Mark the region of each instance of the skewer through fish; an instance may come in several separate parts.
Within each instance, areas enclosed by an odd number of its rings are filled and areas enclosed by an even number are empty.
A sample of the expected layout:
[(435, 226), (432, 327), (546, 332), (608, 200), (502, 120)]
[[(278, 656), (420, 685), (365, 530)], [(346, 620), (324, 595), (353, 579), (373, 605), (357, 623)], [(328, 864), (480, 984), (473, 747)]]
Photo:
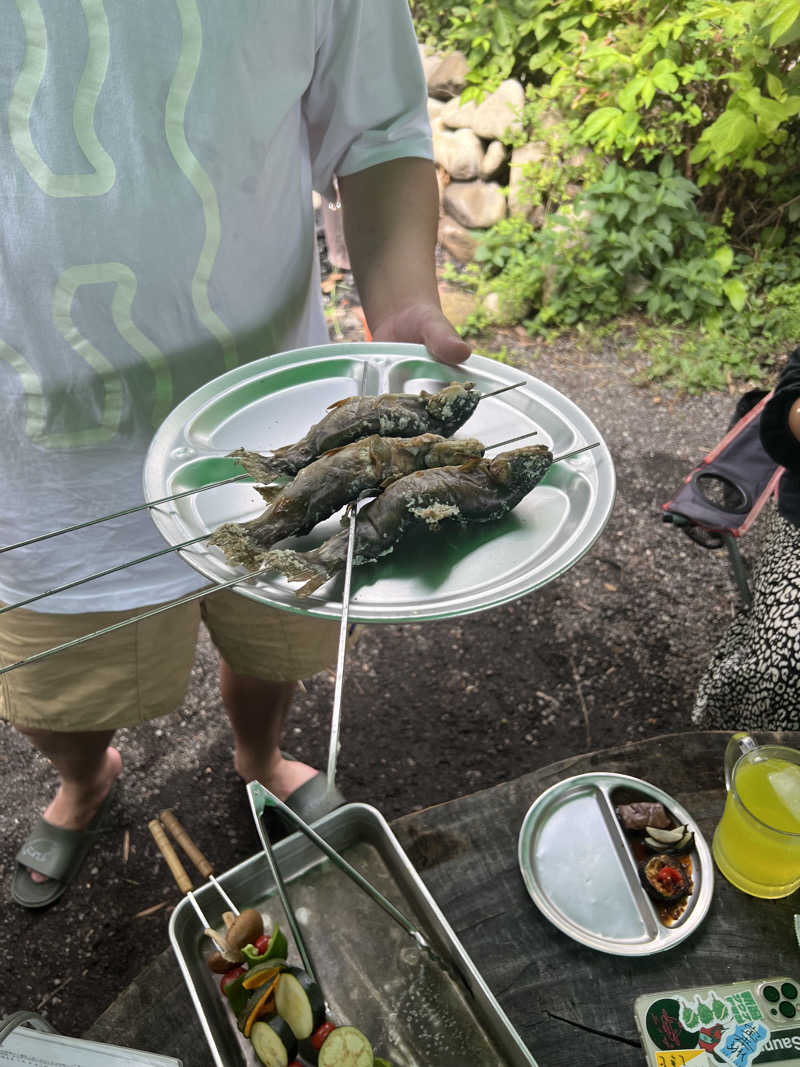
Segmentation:
[(243, 564), (249, 568), (257, 565), (262, 554), (283, 538), (307, 533), (319, 522), (331, 516), (365, 490), (382, 488), (390, 480), (427, 468), (461, 464), (472, 458), (482, 458), (485, 448), (477, 439), (447, 439), (439, 435), (430, 433), (410, 438), (385, 437), (375, 434), (328, 452), (299, 471), (294, 480), (286, 485), (259, 487), (258, 491), (268, 503), (266, 512), (246, 523), (226, 523), (215, 532), (208, 543), (222, 547), (229, 562)]
[(329, 406), (328, 413), (297, 442), (278, 448), (265, 455), (238, 449), (230, 454), (257, 481), (267, 484), (282, 475), (292, 476), (324, 453), (370, 435), (410, 437), (426, 433), (435, 433), (448, 438), (471, 416), (481, 398), (473, 383), (452, 382), (434, 395), (422, 390), (419, 394), (388, 394), (348, 397)]
[[(553, 455), (545, 445), (535, 445), (508, 451), (490, 459), (472, 459), (458, 466), (447, 466), (418, 471), (400, 478), (389, 485), (381, 496), (363, 507), (359, 513), (354, 546), (354, 565), (373, 561), (392, 552), (406, 533), (415, 528), (438, 532), (443, 524), (454, 522), (463, 525), (497, 520), (514, 508), (539, 482), (553, 462)], [(306, 581), (296, 595), (307, 596), (343, 568), (346, 561), (348, 533), (345, 529), (309, 552), (273, 548), (257, 558), (265, 567), (283, 574), (291, 581)]]

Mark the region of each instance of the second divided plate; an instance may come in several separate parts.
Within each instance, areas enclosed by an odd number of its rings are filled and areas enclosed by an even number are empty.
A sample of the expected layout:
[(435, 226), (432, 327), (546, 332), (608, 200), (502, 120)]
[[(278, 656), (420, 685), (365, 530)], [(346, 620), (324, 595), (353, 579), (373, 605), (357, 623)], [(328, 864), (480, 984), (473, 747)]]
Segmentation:
[[(519, 865), (529, 894), (542, 913), (568, 936), (594, 949), (621, 956), (645, 956), (669, 949), (689, 936), (705, 917), (712, 899), (714, 875), (711, 851), (688, 812), (668, 794), (641, 779), (621, 774), (592, 772), (569, 778), (547, 789), (530, 807), (523, 821), (518, 844)], [(636, 799), (661, 803), (677, 823), (687, 824), (694, 833), (694, 847), (690, 853), (693, 887), (684, 911), (667, 926), (642, 886), (630, 842), (617, 817), (615, 807)]]
[[(222, 522), (252, 520), (265, 506), (252, 485), (237, 483), (192, 493), (242, 470), (226, 455), (238, 446), (262, 452), (300, 439), (333, 402), (359, 394), (436, 392), (453, 380), (472, 381), (482, 394), (522, 381), (520, 387), (485, 400), (454, 437), (478, 437), (488, 446), (534, 431), (536, 435), (508, 447), (542, 443), (558, 457), (595, 441), (598, 447), (551, 467), (544, 479), (512, 512), (497, 522), (465, 528), (454, 526), (433, 536), (412, 535), (381, 561), (355, 568), (349, 617), (354, 622), (404, 622), (447, 618), (484, 610), (524, 596), (567, 570), (589, 549), (604, 528), (614, 502), (615, 474), (609, 451), (591, 420), (569, 399), (545, 383), (501, 363), (475, 355), (456, 368), (434, 361), (421, 345), (360, 343), (321, 346), (273, 355), (230, 371), (197, 390), (176, 407), (155, 434), (145, 463), (144, 490), (147, 501), (186, 491), (190, 494), (150, 512), (167, 542), (175, 546), (213, 532)], [(340, 574), (304, 600), (296, 597), (297, 584), (269, 573), (235, 587), (241, 593), (280, 609), (330, 619), (340, 618), (343, 580)], [(181, 551), (184, 559), (213, 582), (229, 581), (245, 570), (228, 564), (221, 552), (201, 542)], [(281, 545), (307, 551), (341, 529), (338, 515), (320, 524), (306, 537), (285, 540)]]

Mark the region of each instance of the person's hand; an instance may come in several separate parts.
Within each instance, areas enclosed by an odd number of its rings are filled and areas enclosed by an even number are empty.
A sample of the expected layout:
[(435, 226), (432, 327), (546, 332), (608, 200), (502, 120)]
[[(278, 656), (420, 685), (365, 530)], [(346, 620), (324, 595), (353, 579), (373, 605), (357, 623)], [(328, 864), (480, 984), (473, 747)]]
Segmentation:
[(423, 344), (436, 360), (448, 364), (458, 364), (467, 359), (471, 351), (470, 346), (462, 339), (437, 305), (417, 303), (391, 315), (376, 328), (373, 334), (374, 341)]
[(797, 400), (792, 406), (789, 413), (788, 424), (790, 431), (798, 442), (800, 442), (800, 400)]

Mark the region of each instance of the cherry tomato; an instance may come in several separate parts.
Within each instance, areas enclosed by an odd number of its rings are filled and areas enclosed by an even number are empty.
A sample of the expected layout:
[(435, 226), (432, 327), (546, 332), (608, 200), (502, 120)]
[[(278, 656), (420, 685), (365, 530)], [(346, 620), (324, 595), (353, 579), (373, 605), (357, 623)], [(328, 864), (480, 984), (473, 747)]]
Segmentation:
[(302, 1063), (298, 1060), (294, 1060), (287, 1066), (290, 1067), (303, 1067)]
[(246, 968), (240, 965), (234, 967), (223, 975), (222, 979), (220, 981), (220, 989), (224, 992), (227, 985), (246, 972)]
[(324, 1042), (330, 1034), (336, 1027), (333, 1023), (325, 1021), (313, 1033), (310, 1040), (313, 1047), (318, 1051)]
[(269, 934), (262, 934), (253, 942), (253, 946), (259, 955), (263, 955), (268, 949), (271, 938)]

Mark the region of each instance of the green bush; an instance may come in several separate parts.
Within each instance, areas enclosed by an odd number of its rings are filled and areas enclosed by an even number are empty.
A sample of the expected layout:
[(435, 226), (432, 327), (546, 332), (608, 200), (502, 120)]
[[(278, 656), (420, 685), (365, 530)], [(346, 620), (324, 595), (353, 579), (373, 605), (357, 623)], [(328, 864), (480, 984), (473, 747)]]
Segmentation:
[[(673, 377), (680, 359), (698, 362), (697, 352), (720, 352), (728, 329), (751, 354), (771, 345), (800, 341), (800, 311), (795, 267), (800, 243), (800, 0), (686, 0), (678, 6), (647, 0), (474, 0), (448, 7), (433, 0), (410, 0), (419, 35), (443, 49), (460, 48), (471, 66), (464, 98), (478, 98), (512, 75), (525, 85), (524, 138), (545, 144), (544, 159), (523, 169), (522, 191), (527, 207), (545, 211), (545, 223), (537, 230), (524, 220), (506, 220), (484, 236), (468, 281), (488, 303), (472, 323), (523, 321), (534, 331), (605, 321), (634, 311), (663, 326), (671, 340), (653, 374)], [(740, 376), (759, 367), (749, 355), (730, 361), (724, 375)], [(691, 325), (678, 346), (669, 331), (678, 323)]]

